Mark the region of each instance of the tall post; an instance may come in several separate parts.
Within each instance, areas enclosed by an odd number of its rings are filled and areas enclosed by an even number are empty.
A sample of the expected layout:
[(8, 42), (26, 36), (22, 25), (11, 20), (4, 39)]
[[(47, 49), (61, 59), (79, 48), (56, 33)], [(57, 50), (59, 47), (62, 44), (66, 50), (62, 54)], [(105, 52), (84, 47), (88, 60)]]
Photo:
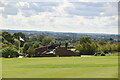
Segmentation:
[(65, 43), (65, 47), (67, 50), (68, 46), (68, 42)]
[(20, 46), (21, 42), (20, 41), (20, 36), (19, 38), (19, 48), (18, 52), (20, 53)]

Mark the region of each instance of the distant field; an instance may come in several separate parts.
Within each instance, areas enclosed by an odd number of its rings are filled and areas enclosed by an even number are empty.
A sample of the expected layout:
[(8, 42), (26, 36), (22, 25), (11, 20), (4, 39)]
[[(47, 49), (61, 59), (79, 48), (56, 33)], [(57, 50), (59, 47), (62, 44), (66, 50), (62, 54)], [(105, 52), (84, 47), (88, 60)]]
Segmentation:
[(117, 78), (118, 76), (118, 57), (116, 56), (101, 56), (97, 57), (93, 56), (94, 57), (50, 57), (32, 58), (19, 58), (3, 59), (3, 78)]

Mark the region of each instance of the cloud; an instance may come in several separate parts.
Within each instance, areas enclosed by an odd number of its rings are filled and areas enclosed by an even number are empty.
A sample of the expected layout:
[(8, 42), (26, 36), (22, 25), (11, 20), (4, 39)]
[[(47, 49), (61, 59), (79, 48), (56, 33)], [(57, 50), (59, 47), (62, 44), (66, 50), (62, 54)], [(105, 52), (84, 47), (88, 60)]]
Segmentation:
[(7, 19), (3, 18), (2, 20), (3, 24), (2, 22), (3, 27), (15, 29), (19, 29), (32, 30), (49, 31), (67, 32), (89, 32), (96, 33), (94, 32), (98, 33), (96, 32), (105, 33), (116, 33), (118, 29), (117, 29), (116, 25), (117, 27), (117, 16), (101, 17), (99, 17), (97, 16), (91, 19), (88, 18), (83, 16), (66, 17), (48, 17), (44, 15), (46, 14), (35, 15), (31, 17), (27, 17), (26, 19), (26, 17), (19, 14), (20, 15), (17, 15), (13, 17), (14, 16), (9, 16)]
[[(69, 0), (69, 2), (119, 2), (119, 0)], [(28, 2), (64, 2), (66, 0), (25, 0)], [(19, 1), (24, 2), (24, 0), (14, 0), (14, 1), (14, 2), (18, 2)], [(2, 1), (12, 2), (13, 0), (1, 0)]]
[(63, 2), (50, 2), (52, 3), (44, 2), (32, 2), (34, 3), (28, 2), (14, 2), (2, 3), (1, 1), (0, 6), (0, 27), (3, 29), (15, 29), (34, 30), (48, 31), (67, 32), (82, 32), (87, 33), (85, 32), (98, 33), (117, 33), (118, 28), (117, 27), (117, 8), (116, 4), (118, 3), (110, 3), (100, 2), (96, 3), (90, 2), (77, 2), (79, 3), (73, 2), (69, 2), (66, 0)]
[(3, 10), (2, 9), (1, 13), (3, 16), (14, 15), (18, 15), (16, 14), (20, 13), (24, 16), (28, 17), (34, 15), (35, 15), (41, 12), (52, 12), (55, 10), (51, 7), (54, 6), (54, 7), (58, 4), (56, 3), (57, 4), (53, 3), (49, 3), (49, 5), (46, 1), (46, 3), (40, 2), (41, 3), (37, 2), (35, 3), (33, 2), (0, 2), (0, 10), (2, 6)]
[[(117, 3), (107, 3), (102, 2), (96, 3), (88, 2), (90, 3), (82, 2), (77, 2), (73, 3), (74, 7), (70, 8), (66, 8), (66, 11), (68, 11), (68, 13), (73, 15), (88, 16), (101, 16), (101, 12), (102, 14), (102, 16), (110, 16), (117, 15)], [(115, 4), (116, 6), (113, 5)]]
[(112, 3), (98, 2), (100, 3), (86, 2), (69, 2), (66, 0), (65, 1), (60, 3), (52, 2), (51, 3), (47, 2), (32, 2), (34, 3), (30, 2), (8, 2), (3, 4), (2, 1), (0, 4), (3, 9), (4, 7), (4, 12), (2, 9), (2, 14), (5, 15), (16, 15), (20, 12), (22, 15), (27, 17), (38, 14), (38, 13), (47, 12), (56, 13), (56, 15), (72, 15), (87, 16), (101, 16), (101, 12), (102, 14), (102, 16), (112, 16), (117, 14), (117, 3), (114, 2)]

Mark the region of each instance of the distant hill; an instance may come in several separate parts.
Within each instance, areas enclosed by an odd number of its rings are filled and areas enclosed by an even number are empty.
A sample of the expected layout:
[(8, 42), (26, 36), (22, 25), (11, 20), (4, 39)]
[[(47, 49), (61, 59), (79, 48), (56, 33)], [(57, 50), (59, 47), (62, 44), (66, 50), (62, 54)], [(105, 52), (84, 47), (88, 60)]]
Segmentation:
[(60, 39), (64, 38), (65, 40), (75, 38), (79, 38), (85, 36), (89, 36), (95, 39), (103, 39), (103, 38), (107, 39), (111, 38), (116, 39), (118, 39), (118, 35), (116, 34), (111, 34), (97, 33), (77, 33), (63, 32), (57, 32), (43, 31), (35, 31), (21, 30), (14, 30), (2, 29), (4, 30), (0, 30), (1, 31), (7, 31), (11, 33), (12, 34), (19, 32), (21, 32), (29, 36), (34, 35), (38, 35), (42, 34), (55, 37), (55, 38), (59, 40)]

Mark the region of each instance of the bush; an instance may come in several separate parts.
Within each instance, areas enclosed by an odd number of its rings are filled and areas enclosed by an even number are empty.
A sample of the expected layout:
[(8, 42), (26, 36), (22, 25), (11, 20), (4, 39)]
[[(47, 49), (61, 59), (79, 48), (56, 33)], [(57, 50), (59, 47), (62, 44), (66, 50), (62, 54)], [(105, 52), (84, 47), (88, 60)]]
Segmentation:
[(18, 57), (19, 57), (19, 54), (15, 48), (9, 47), (7, 47), (3, 49), (2, 52), (2, 57), (7, 58), (11, 57), (9, 58)]
[(95, 53), (94, 56), (106, 56), (105, 53), (97, 52), (99, 53)]
[(100, 56), (101, 54), (102, 53), (98, 52), (93, 55), (95, 56)]
[(103, 54), (102, 52), (101, 56), (105, 56), (104, 52)]

